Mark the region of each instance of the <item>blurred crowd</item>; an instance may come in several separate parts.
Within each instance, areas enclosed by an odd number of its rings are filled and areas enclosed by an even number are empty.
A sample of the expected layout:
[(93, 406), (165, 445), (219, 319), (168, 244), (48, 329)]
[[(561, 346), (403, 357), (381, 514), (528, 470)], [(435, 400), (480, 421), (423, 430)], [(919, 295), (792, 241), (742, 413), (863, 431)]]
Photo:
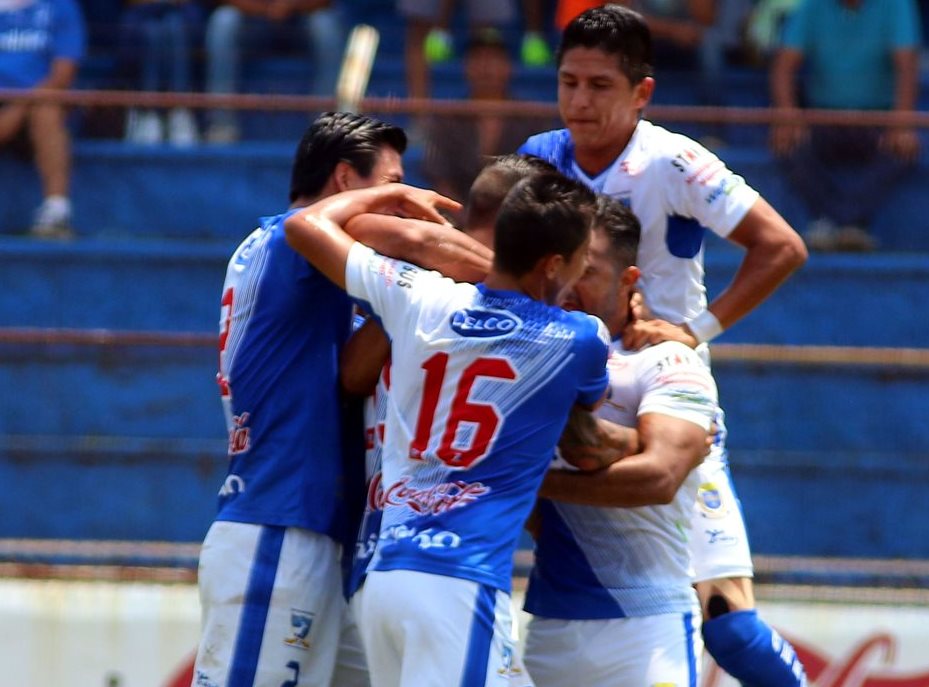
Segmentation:
[[(311, 77), (303, 93), (333, 96), (353, 13), (347, 0), (126, 0), (104, 21), (102, 3), (91, 0), (0, 0), (0, 89), (73, 89), (83, 57), (105, 48), (116, 58), (119, 85), (135, 91), (241, 93), (248, 61), (283, 55), (307, 60)], [(923, 43), (929, 0), (621, 0), (645, 16), (655, 37), (655, 74), (688, 73), (694, 83), (694, 105), (725, 105), (726, 70), (746, 66), (767, 75), (773, 107), (909, 111), (917, 108), (920, 75), (929, 73), (929, 59)], [(601, 3), (577, 0), (381, 0), (392, 11), (404, 40), (405, 96), (430, 98), (432, 66), (458, 60), (470, 99), (508, 100), (514, 68), (550, 70), (554, 92), (557, 32), (576, 14)], [(817, 250), (871, 250), (876, 245), (867, 228), (891, 189), (918, 159), (921, 140), (915, 128), (807, 127), (791, 122), (771, 126), (770, 146), (785, 175), (814, 218), (805, 238)], [(35, 161), (45, 197), (35, 214), (32, 232), (43, 237), (67, 236), (70, 231), (70, 137), (66, 113), (57, 105), (7, 102), (0, 105), (0, 150)], [(412, 139), (426, 150), (425, 174), (436, 187), (459, 196), (489, 155), (509, 152), (532, 131), (550, 127), (553, 123), (486, 115), (468, 118), (423, 119), (412, 122)], [(234, 143), (244, 135), (235, 110), (199, 113), (180, 107), (167, 110), (131, 108), (119, 124), (120, 135), (133, 144), (179, 146)], [(712, 149), (726, 144), (724, 132), (711, 127), (701, 140)], [(106, 36), (107, 47), (93, 44)]]

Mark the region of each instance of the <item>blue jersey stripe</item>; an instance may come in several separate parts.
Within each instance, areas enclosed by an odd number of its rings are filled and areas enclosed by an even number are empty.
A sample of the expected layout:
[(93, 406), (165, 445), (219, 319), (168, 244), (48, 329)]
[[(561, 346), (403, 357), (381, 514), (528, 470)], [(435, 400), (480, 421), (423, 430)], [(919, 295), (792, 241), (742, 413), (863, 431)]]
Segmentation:
[(494, 631), (496, 599), (496, 589), (488, 585), (480, 584), (478, 588), (465, 662), (460, 687), (485, 687), (487, 674), (487, 667)]
[(249, 579), (246, 589), (242, 612), (229, 674), (228, 687), (252, 687), (256, 673), (267, 616), (286, 528), (266, 526), (261, 530)]
[(691, 613), (685, 613), (683, 616), (687, 654), (688, 670), (689, 674), (688, 687), (697, 687), (697, 661), (694, 644), (694, 634), (693, 617)]

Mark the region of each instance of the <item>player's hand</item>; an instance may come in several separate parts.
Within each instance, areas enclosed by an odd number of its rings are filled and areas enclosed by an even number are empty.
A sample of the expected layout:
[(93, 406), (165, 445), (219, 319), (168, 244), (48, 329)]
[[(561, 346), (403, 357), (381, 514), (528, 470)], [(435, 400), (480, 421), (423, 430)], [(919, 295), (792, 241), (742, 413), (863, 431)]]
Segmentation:
[(654, 318), (653, 314), (649, 309), (645, 302), (644, 297), (639, 290), (635, 290), (630, 297), (630, 303), (629, 305), (633, 320), (650, 320)]
[(454, 200), (429, 189), (423, 189), (398, 183), (377, 187), (381, 193), (381, 197), (370, 211), (382, 214), (389, 214), (407, 218), (434, 222), (441, 224), (448, 224), (448, 220), (439, 210), (458, 212), (463, 205)]
[(677, 341), (695, 349), (700, 343), (685, 325), (676, 325), (660, 319), (644, 320), (634, 319), (627, 324), (623, 331), (623, 347), (631, 351), (638, 350), (647, 345), (652, 345), (667, 341)]
[(271, 0), (267, 5), (265, 15), (270, 21), (277, 22), (282, 22), (288, 19), (294, 12), (295, 8), (292, 0)]
[(809, 131), (806, 126), (795, 124), (779, 124), (772, 127), (770, 135), (770, 145), (772, 150), (776, 156), (781, 157), (788, 155), (809, 138)]
[(918, 157), (920, 149), (920, 141), (916, 130), (912, 128), (905, 128), (895, 127), (885, 131), (881, 139), (881, 148), (898, 158), (909, 163), (915, 162)]

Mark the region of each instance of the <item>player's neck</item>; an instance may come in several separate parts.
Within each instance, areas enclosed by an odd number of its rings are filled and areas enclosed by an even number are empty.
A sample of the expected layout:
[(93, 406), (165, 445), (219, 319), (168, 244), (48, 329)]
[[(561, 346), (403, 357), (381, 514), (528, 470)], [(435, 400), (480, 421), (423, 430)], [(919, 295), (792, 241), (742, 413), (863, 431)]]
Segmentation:
[(591, 178), (598, 176), (602, 173), (620, 156), (627, 146), (629, 137), (620, 143), (613, 144), (609, 146), (594, 148), (580, 148), (576, 147), (574, 155), (577, 165)]

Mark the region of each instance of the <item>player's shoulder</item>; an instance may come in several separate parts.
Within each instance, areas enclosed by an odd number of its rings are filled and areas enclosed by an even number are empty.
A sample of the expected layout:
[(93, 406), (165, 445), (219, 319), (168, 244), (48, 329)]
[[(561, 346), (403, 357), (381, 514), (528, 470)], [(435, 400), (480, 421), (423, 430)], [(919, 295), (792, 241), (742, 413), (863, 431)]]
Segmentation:
[(653, 163), (658, 163), (658, 169), (666, 173), (680, 173), (682, 165), (690, 165), (701, 160), (708, 160), (716, 158), (715, 154), (693, 139), (683, 134), (669, 130), (646, 120), (642, 120), (639, 125), (636, 138), (637, 146), (640, 153)]
[(561, 320), (576, 333), (578, 340), (598, 348), (608, 349), (610, 345), (610, 335), (605, 323), (597, 317), (581, 311), (562, 311)]
[(518, 152), (533, 155), (548, 160), (559, 158), (573, 148), (569, 130), (562, 128), (542, 132), (531, 136), (519, 147)]
[(627, 353), (636, 363), (640, 370), (650, 369), (665, 373), (677, 370), (686, 370), (693, 373), (710, 378), (711, 374), (697, 352), (692, 348), (678, 341), (666, 341), (651, 345), (635, 351)]

